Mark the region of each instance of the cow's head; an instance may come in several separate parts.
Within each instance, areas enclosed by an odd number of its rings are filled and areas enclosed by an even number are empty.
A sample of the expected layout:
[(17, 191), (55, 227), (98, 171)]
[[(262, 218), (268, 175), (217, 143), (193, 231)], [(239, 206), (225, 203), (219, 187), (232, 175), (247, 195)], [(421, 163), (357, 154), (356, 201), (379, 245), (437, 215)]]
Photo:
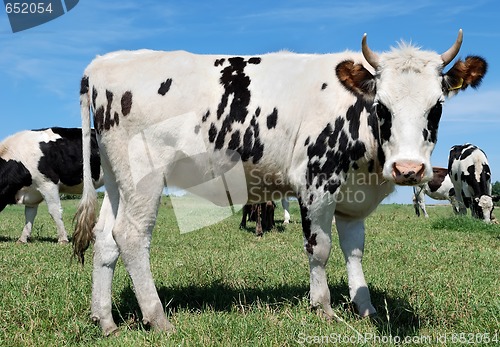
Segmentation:
[[(416, 47), (403, 43), (389, 52), (377, 54), (368, 47), (365, 34), (362, 41), (362, 51), (367, 64), (357, 64), (352, 61), (345, 61), (339, 64), (336, 69), (338, 78), (345, 87), (357, 95), (372, 100), (379, 121), (380, 131), (381, 159), (384, 163), (382, 176), (400, 185), (413, 185), (430, 180), (433, 174), (430, 157), (437, 140), (437, 132), (442, 110), (442, 105), (445, 99), (454, 95), (470, 86), (474, 88), (479, 85), (487, 69), (486, 60), (476, 56), (470, 56), (463, 60), (459, 60), (445, 74), (443, 70), (458, 54), (462, 41), (462, 30), (460, 30), (456, 42), (443, 54), (421, 50)], [(367, 68), (368, 64), (375, 70), (373, 75)]]
[(471, 208), (472, 210), (472, 214), (476, 217), (483, 220), (487, 223), (490, 223), (492, 219), (492, 215), (494, 207), (494, 201), (492, 197), (488, 195), (482, 195), (473, 199)]

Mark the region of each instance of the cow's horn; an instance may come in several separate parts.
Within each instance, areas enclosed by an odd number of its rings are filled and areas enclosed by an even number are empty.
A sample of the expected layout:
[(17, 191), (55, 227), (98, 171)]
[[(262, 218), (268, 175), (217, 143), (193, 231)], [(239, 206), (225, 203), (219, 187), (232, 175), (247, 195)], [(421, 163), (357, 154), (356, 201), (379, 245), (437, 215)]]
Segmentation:
[(367, 35), (366, 32), (363, 36), (362, 43), (362, 52), (365, 58), (370, 65), (375, 69), (377, 69), (379, 63), (379, 59), (378, 55), (369, 48), (366, 42)]
[(442, 60), (445, 67), (448, 64), (455, 58), (459, 51), (463, 40), (463, 32), (461, 28), (458, 33), (458, 36), (456, 41), (447, 51), (442, 54), (441, 55)]

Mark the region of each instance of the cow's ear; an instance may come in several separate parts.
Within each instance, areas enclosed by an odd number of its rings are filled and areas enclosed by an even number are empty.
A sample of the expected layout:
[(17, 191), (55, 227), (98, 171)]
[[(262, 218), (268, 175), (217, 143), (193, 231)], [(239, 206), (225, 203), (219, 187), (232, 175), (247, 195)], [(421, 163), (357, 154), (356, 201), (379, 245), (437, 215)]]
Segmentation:
[(497, 202), (500, 201), (500, 195), (493, 195), (492, 198), (493, 202)]
[(460, 60), (456, 61), (452, 68), (443, 76), (443, 88), (446, 93), (452, 93), (456, 94), (459, 90), (463, 90), (470, 86), (473, 88), (477, 88), (480, 84), (487, 70), (487, 62), (482, 58), (478, 56), (468, 56), (464, 61)]
[(351, 60), (347, 60), (338, 64), (336, 68), (336, 73), (338, 78), (342, 85), (357, 96), (362, 96), (366, 98), (374, 98), (376, 90), (374, 76), (361, 64), (356, 64)]

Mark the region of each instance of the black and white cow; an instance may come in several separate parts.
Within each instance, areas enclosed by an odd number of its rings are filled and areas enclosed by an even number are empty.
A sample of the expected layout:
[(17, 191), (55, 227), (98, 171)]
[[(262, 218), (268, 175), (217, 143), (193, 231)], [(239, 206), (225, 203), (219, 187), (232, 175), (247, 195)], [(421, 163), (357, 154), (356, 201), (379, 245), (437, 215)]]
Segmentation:
[(413, 199), (413, 203), (416, 215), (420, 217), (420, 208), (427, 219), (429, 216), (426, 210), (425, 201), (425, 195), (426, 195), (435, 200), (449, 200), (455, 213), (458, 212), (458, 204), (455, 197), (455, 189), (448, 174), (448, 170), (445, 168), (437, 167), (433, 167), (433, 178), (427, 182), (413, 187), (414, 194)]
[(491, 178), (491, 172), (486, 155), (481, 149), (474, 145), (467, 143), (463, 145), (456, 145), (451, 147), (450, 151), (448, 168), (450, 177), (456, 192), (456, 197), (459, 204), (459, 211), (462, 215), (467, 213), (467, 208), (470, 208), (472, 216), (483, 220), (488, 223), (494, 221), (493, 210), (493, 204)]
[[(64, 128), (55, 127), (40, 130), (22, 131), (10, 136), (0, 143), (0, 212), (9, 204), (25, 204), (25, 225), (18, 242), (26, 243), (30, 237), (38, 206), (44, 199), (47, 203), (49, 212), (56, 224), (59, 243), (67, 243), (68, 239), (62, 218), (62, 210), (60, 200), (60, 193), (81, 194), (83, 186), (82, 131), (78, 128)], [(102, 186), (103, 182), (97, 143), (93, 130), (91, 139), (92, 147), (92, 176), (95, 188)]]
[[(150, 268), (149, 256), (151, 236), (164, 184), (186, 179), (184, 186), (194, 187), (210, 180), (215, 188), (205, 195), (215, 202), (254, 203), (277, 199), (276, 194), (297, 196), (300, 203), (305, 248), (310, 264), (310, 299), (313, 306), (321, 306), (327, 315), (333, 316), (325, 267), (330, 254), (332, 220), (335, 214), (340, 243), (346, 262), (350, 296), (362, 317), (375, 313), (361, 266), (364, 244), (364, 220), (397, 185), (414, 185), (432, 179), (431, 153), (436, 142), (443, 101), (468, 87), (478, 87), (488, 66), (483, 58), (472, 56), (459, 60), (445, 73), (444, 69), (458, 54), (462, 40), (461, 30), (456, 41), (443, 55), (423, 50), (404, 43), (388, 52), (377, 54), (368, 47), (365, 35), (362, 41), (362, 53), (352, 52), (319, 55), (283, 52), (252, 56), (195, 55), (183, 51), (163, 52), (146, 50), (114, 52), (97, 58), (86, 68), (81, 83), (81, 102), (85, 154), (89, 151), (90, 110), (97, 130), (107, 194), (94, 230), (96, 201), (93, 189), (86, 189), (90, 177), (88, 157), (84, 154), (84, 193), (78, 211), (73, 250), (82, 262), (84, 251), (95, 237), (93, 270), (92, 319), (99, 321), (105, 335), (117, 329), (112, 317), (111, 288), (113, 271), (120, 254), (132, 279), (144, 322), (159, 330), (171, 329), (158, 296)], [(246, 182), (245, 201), (232, 192), (232, 181), (224, 175), (239, 166)]]

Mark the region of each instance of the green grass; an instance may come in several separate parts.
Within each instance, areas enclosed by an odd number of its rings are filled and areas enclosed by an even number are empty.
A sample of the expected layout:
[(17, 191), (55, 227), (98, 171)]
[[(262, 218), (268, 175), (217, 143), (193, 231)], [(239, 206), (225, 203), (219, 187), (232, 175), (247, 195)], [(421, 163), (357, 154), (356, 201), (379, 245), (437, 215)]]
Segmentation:
[[(0, 346), (276, 346), (321, 345), (337, 342), (357, 341), (358, 334), (366, 338), (365, 346), (380, 345), (381, 338), (419, 339), (436, 343), (446, 338), (449, 346), (454, 341), (484, 341), (498, 336), (500, 323), (500, 227), (465, 218), (453, 217), (450, 206), (429, 207), (430, 219), (416, 218), (411, 206), (383, 205), (368, 219), (364, 264), (365, 274), (371, 290), (373, 302), (380, 315), (374, 320), (357, 318), (349, 304), (345, 266), (335, 233), (328, 269), (333, 308), (344, 322), (328, 321), (309, 307), (308, 296), (309, 280), (307, 258), (303, 251), (299, 211), (296, 203), (291, 203), (292, 223), (285, 228), (281, 227), (282, 209), (277, 210), (278, 227), (260, 238), (254, 236), (251, 222), (247, 230), (238, 229), (241, 213), (210, 227), (184, 234), (179, 233), (170, 201), (164, 200), (153, 237), (151, 256), (152, 269), (158, 290), (169, 319), (176, 326), (176, 332), (169, 335), (150, 331), (141, 324), (141, 314), (131, 287), (131, 282), (121, 262), (117, 266), (113, 287), (114, 313), (120, 332), (118, 336), (103, 338), (99, 327), (90, 321), (91, 269), (91, 250), (87, 251), (87, 264), (83, 267), (71, 258), (71, 247), (57, 244), (55, 227), (44, 205), (40, 206), (31, 243), (27, 245), (15, 244), (23, 226), (23, 208), (11, 205), (0, 214)], [(77, 201), (67, 200), (63, 202), (65, 223), (69, 231)]]

